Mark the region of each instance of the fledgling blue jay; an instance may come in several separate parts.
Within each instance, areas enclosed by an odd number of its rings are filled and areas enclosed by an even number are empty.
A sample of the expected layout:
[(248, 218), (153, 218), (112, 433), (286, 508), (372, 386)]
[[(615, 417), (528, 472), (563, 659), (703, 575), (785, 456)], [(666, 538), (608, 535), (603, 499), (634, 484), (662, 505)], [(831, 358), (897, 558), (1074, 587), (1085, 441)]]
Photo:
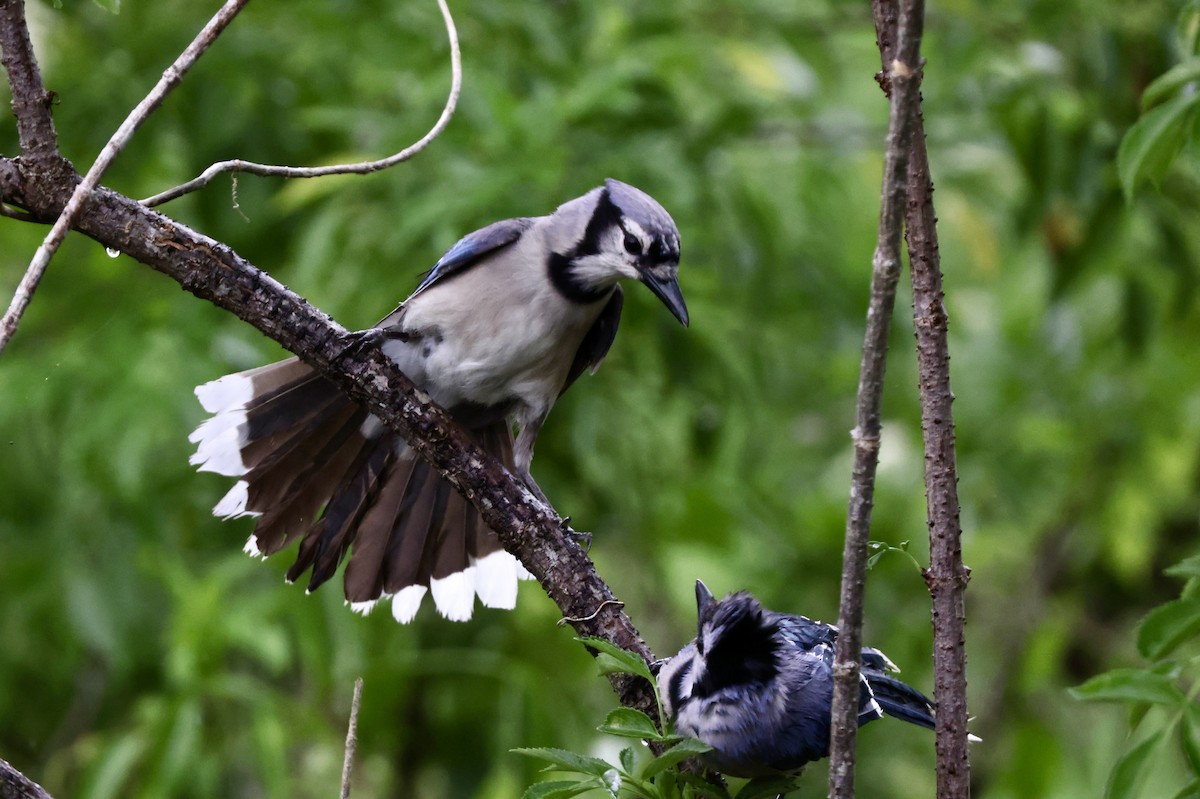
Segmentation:
[[(662, 667), (658, 676), (665, 712), (674, 719), (676, 732), (699, 739), (714, 749), (704, 757), (715, 770), (734, 776), (769, 776), (792, 772), (809, 762), (829, 756), (836, 628), (807, 618), (770, 611), (746, 591), (716, 601), (703, 582), (697, 580), (698, 636)], [(879, 650), (863, 647), (860, 679), (859, 726), (888, 715), (931, 729), (935, 728), (932, 704), (923, 694), (887, 674), (899, 670)]]
[[(213, 510), (218, 517), (257, 516), (258, 522), (244, 549), (264, 558), (300, 538), (299, 557), (286, 575), (290, 583), (311, 567), (310, 592), (331, 577), (346, 554), (345, 595), (352, 608), (363, 613), (390, 596), (393, 615), (402, 623), (412, 620), (428, 590), (439, 612), (452, 620), (469, 620), (477, 595), (484, 606), (509, 609), (515, 606), (518, 579), (530, 576), (485, 525), (473, 506), (393, 432), (304, 362), (292, 359), (226, 376), (198, 387), (195, 394), (212, 415), (189, 438), (199, 446), (190, 462), (203, 470), (240, 478)], [(633, 186), (611, 179), (546, 216), (499, 221), (466, 236), (445, 253), (407, 300), (368, 333), (403, 372), (473, 433), (473, 437), (541, 497), (529, 471), (537, 434), (557, 398), (585, 371), (596, 371), (615, 339), (623, 302), (620, 279), (643, 282), (685, 327), (690, 319), (677, 281), (680, 241), (675, 223), (658, 202)]]

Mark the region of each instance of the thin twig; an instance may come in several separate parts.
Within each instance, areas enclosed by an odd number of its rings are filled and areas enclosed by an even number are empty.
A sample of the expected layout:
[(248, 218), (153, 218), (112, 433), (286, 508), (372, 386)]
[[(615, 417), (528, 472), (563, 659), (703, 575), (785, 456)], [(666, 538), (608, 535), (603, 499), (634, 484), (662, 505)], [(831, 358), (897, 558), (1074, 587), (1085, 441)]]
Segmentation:
[(14, 334), (51, 259), (65, 238), (77, 214), (99, 182), (102, 176), (136, 131), (158, 107), (191, 67), (211, 45), (249, 0), (228, 0), (162, 76), (153, 89), (130, 113), (112, 136), (73, 193), (33, 258), (15, 293), (9, 308), (0, 322), (0, 353), (4, 350)]
[(594, 620), (606, 606), (611, 605), (620, 608), (624, 607), (624, 603), (618, 600), (606, 600), (593, 612), (585, 616), (575, 617), (563, 617), (557, 622), (557, 626), (561, 627), (567, 624), (574, 624)]
[(451, 50), (452, 85), (440, 118), (424, 137), (408, 147), (386, 158), (365, 162), (308, 167), (263, 164), (237, 159), (214, 163), (195, 179), (140, 201), (148, 207), (154, 207), (206, 186), (216, 176), (225, 172), (242, 172), (262, 176), (280, 176), (288, 178), (311, 178), (339, 174), (367, 174), (389, 168), (415, 156), (441, 134), (454, 114), (461, 91), (462, 78), (460, 46), (455, 25), (445, 0), (437, 0), (444, 19)]
[(877, 245), (873, 257), (871, 288), (858, 391), (856, 426), (852, 433), (855, 456), (846, 527), (839, 615), (839, 635), (834, 670), (829, 789), (830, 799), (852, 799), (854, 791), (855, 748), (860, 690), (858, 682), (866, 566), (881, 424), (880, 420), (888, 338), (901, 265), (900, 250), (905, 203), (909, 148), (919, 90), (919, 48), (923, 18), (923, 0), (905, 0), (899, 37), (900, 45), (889, 71), (893, 87), (889, 120)]
[(344, 758), (341, 782), (341, 799), (349, 799), (351, 786), (351, 776), (354, 758), (357, 746), (357, 725), (362, 696), (363, 678), (359, 676), (355, 681), (347, 734), (345, 743)]

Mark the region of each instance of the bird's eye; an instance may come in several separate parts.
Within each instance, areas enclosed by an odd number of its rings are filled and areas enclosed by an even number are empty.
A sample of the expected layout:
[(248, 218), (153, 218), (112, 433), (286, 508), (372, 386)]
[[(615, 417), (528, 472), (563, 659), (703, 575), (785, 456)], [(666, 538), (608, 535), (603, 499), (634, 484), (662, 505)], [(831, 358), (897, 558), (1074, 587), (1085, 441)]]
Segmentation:
[(640, 240), (632, 234), (627, 232), (624, 237), (624, 246), (628, 253), (635, 255), (642, 255), (642, 246)]

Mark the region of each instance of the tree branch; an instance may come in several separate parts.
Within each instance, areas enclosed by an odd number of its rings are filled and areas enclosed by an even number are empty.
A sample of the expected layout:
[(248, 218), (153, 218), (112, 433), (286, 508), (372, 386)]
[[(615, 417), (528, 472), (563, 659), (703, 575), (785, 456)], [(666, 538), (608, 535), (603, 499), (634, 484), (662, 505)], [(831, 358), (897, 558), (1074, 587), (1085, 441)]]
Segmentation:
[[(169, 92), (178, 85), (188, 70), (211, 45), (249, 0), (227, 0), (223, 6), (165, 72), (152, 90), (129, 114), (106, 144), (84, 178), (74, 186), (73, 193), (35, 254), (16, 290), (8, 310), (0, 320), (0, 354), (12, 338), (51, 259), (72, 227), (72, 222), (108, 168), (136, 131), (161, 104)], [(28, 34), (23, 14), (23, 9), (19, 9), (19, 18), (9, 18), (7, 6), (3, 23), (16, 25), (19, 30), (5, 32), (4, 36), (28, 43)], [(36, 62), (31, 51), (21, 54), (29, 59), (21, 64), (35, 76), (37, 85), (41, 83)], [(18, 110), (14, 86), (14, 109), (20, 126), (23, 112), (28, 112), (28, 106)], [(3, 0), (8, 5), (16, 5), (20, 0)], [(53, 125), (49, 122), (49, 131), (53, 135)]]
[[(907, 243), (912, 274), (914, 314), (925, 458), (925, 476), (928, 522), (930, 534), (930, 565), (924, 575), (931, 594), (934, 643), (934, 692), (936, 701), (937, 793), (939, 799), (966, 799), (970, 794), (964, 595), (970, 572), (962, 562), (955, 442), (947, 340), (948, 320), (945, 308), (927, 149), (918, 96), (907, 179), (908, 195), (906, 214)], [(897, 26), (895, 0), (874, 0), (873, 9), (880, 52), (885, 66), (895, 52), (897, 35), (903, 37), (903, 21)], [(885, 92), (896, 88), (881, 80)]]
[[(102, 186), (76, 218), (76, 228), (105, 246), (119, 250), (179, 282), (186, 291), (230, 311), (304, 359), (405, 438), (477, 507), (508, 551), (518, 557), (580, 634), (599, 636), (652, 662), (654, 657), (582, 549), (567, 534), (571, 529), (552, 509), (538, 500), (423, 392), (414, 385), (377, 346), (359, 346), (342, 327), (226, 246)], [(0, 201), (26, 207), (41, 218), (55, 214), (57, 208), (38, 204), (63, 195), (31, 184), (29, 176), (18, 170), (19, 181), (12, 190), (0, 179)], [(626, 675), (609, 676), (622, 702), (656, 717), (656, 705), (648, 682)], [(0, 178), (7, 175), (13, 163), (0, 157)]]
[(389, 168), (415, 156), (442, 133), (454, 114), (461, 91), (462, 78), (460, 45), (453, 18), (444, 0), (437, 0), (444, 19), (451, 51), (451, 88), (442, 112), (435, 124), (420, 140), (399, 152), (385, 158), (374, 161), (313, 167), (297, 167), (282, 165), (270, 165), (235, 159), (212, 164), (195, 179), (141, 201), (146, 207), (155, 207), (204, 187), (216, 176), (225, 172), (242, 172), (262, 176), (279, 176), (287, 178), (311, 178), (337, 174), (367, 174)]
[(891, 100), (877, 243), (873, 258), (871, 289), (859, 382), (856, 426), (852, 433), (855, 455), (845, 536), (839, 616), (830, 748), (829, 795), (832, 799), (851, 799), (854, 795), (855, 748), (859, 697), (859, 668), (866, 565), (880, 433), (880, 418), (888, 339), (900, 269), (900, 246), (907, 185), (905, 180), (920, 84), (919, 49), (923, 18), (923, 0), (905, 0), (900, 31), (901, 46), (887, 69), (894, 88)]
[(5, 69), (11, 89), (11, 108), (16, 118), (21, 151), (36, 160), (39, 156), (57, 156), (57, 138), (50, 109), (54, 96), (45, 89), (32, 47), (24, 11), (24, 0), (0, 0), (0, 59)]
[(5, 760), (0, 759), (0, 799), (53, 799), (43, 788), (29, 779)]

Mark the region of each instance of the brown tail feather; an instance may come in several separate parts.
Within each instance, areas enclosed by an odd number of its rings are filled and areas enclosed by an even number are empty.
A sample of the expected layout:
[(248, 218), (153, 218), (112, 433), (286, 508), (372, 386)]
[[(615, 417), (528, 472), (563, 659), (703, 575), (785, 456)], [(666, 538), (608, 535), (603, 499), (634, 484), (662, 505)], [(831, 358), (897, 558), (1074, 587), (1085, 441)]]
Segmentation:
[(267, 556), (284, 547), (312, 525), (321, 506), (331, 499), (335, 488), (367, 443), (359, 431), (365, 412), (356, 408), (357, 412), (341, 425), (314, 454), (299, 448), (294, 454), (296, 471), (285, 470), (286, 461), (282, 461), (266, 473), (259, 475), (247, 475), (249, 486), (249, 504), (252, 509), (261, 508), (263, 513), (255, 530), (259, 550)]
[[(260, 514), (252, 543), (262, 555), (272, 554), (300, 538), (300, 548), (287, 576), (291, 582), (311, 569), (309, 591), (326, 582), (349, 553), (344, 579), (346, 599), (356, 603), (368, 602), (463, 571), (474, 561), (502, 548), (494, 534), (486, 527), (476, 510), (390, 430), (371, 440), (362, 435), (368, 412), (343, 396), (333, 385), (297, 358), (235, 375), (250, 382), (252, 398), (244, 403), (245, 418), (239, 427), (243, 441), (238, 448), (246, 487), (244, 511)], [(480, 445), (498, 457), (510, 470), (513, 466), (513, 437), (501, 409), (483, 409), (489, 412), (466, 420)], [(237, 396), (237, 381), (212, 384), (202, 401), (217, 414), (222, 396)]]
[(278, 504), (295, 491), (293, 487), (305, 485), (314, 475), (325, 467), (328, 461), (349, 438), (354, 437), (361, 439), (360, 428), (366, 416), (365, 411), (347, 402), (336, 414), (326, 418), (314, 419), (306, 431), (299, 431), (275, 451), (255, 450), (258, 461), (245, 476), (251, 487), (248, 503), (249, 510), (264, 511)]
[(296, 561), (287, 573), (287, 578), (292, 582), (311, 566), (313, 572), (307, 590), (313, 591), (332, 576), (354, 539), (359, 520), (377, 497), (379, 492), (379, 479), (395, 456), (395, 449), (387, 440), (370, 443), (363, 447), (333, 492), (320, 521), (308, 531), (303, 540)]
[(383, 564), (390, 540), (390, 534), (404, 502), (416, 453), (406, 450), (393, 460), (381, 478), (382, 488), (374, 504), (366, 511), (358, 525), (359, 532), (354, 541), (352, 554), (344, 574), (345, 599), (353, 603), (367, 602), (379, 599), (384, 592)]

